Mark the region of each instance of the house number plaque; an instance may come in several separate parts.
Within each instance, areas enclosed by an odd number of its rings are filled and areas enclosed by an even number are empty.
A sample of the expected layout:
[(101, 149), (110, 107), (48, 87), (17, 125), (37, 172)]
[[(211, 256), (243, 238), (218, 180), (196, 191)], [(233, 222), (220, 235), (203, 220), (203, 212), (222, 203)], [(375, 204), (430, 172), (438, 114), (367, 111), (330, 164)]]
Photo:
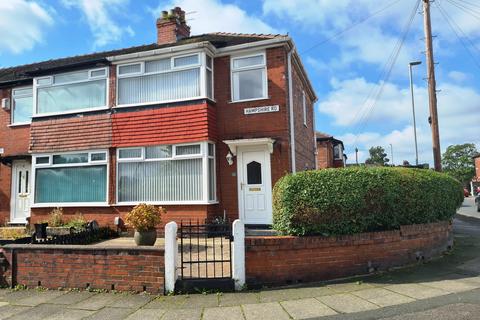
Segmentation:
[(279, 105), (272, 105), (270, 106), (262, 106), (258, 107), (246, 108), (244, 110), (244, 114), (246, 115), (262, 113), (278, 112), (279, 110)]

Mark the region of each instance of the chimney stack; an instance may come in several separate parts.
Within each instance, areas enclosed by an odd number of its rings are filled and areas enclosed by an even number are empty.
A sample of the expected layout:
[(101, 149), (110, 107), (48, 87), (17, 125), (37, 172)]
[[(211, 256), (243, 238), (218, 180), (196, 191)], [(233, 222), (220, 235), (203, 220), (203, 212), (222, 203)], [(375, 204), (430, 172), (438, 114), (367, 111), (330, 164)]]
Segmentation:
[(158, 45), (170, 43), (174, 43), (183, 38), (190, 37), (190, 27), (186, 23), (185, 17), (185, 13), (180, 7), (176, 7), (169, 11), (162, 11), (162, 16), (158, 18), (156, 23), (157, 29), (157, 41)]

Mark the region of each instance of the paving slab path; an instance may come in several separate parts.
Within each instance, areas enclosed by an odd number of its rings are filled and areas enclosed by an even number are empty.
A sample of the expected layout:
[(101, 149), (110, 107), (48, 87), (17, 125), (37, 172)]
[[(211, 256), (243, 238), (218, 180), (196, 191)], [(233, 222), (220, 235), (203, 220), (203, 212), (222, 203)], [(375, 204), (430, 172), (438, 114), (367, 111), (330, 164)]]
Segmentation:
[(172, 296), (155, 296), (144, 294), (107, 293), (46, 290), (22, 290), (0, 289), (0, 319), (132, 319), (193, 319), (197, 320), (244, 319), (278, 320), (285, 319), (379, 319), (387, 320), (406, 319), (473, 319), (480, 319), (480, 221), (466, 221), (461, 219), (454, 222), (455, 244), (453, 252), (442, 258), (418, 265), (382, 274), (332, 283), (317, 283), (300, 286), (233, 293), (199, 294)]

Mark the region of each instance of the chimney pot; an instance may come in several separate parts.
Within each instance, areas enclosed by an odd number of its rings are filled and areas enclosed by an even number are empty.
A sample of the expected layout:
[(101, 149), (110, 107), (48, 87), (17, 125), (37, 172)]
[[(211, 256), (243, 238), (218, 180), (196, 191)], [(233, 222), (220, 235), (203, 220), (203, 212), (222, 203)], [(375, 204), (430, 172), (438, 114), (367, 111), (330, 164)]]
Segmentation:
[(185, 17), (185, 12), (179, 7), (175, 7), (169, 11), (162, 11), (161, 17), (157, 19), (157, 43), (160, 44), (174, 43), (181, 39), (185, 38), (190, 36), (190, 27), (186, 24)]

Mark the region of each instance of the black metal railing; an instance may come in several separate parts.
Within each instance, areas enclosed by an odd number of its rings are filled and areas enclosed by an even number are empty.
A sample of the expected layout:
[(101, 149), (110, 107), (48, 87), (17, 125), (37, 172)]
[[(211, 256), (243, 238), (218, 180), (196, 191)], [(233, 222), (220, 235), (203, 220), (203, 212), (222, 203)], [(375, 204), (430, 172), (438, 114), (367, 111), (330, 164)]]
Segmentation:
[(34, 233), (31, 243), (34, 244), (51, 244), (64, 245), (68, 244), (77, 245), (85, 245), (113, 238), (119, 236), (116, 232), (111, 229), (107, 227), (95, 228), (97, 229), (88, 228), (84, 230), (80, 231), (73, 231), (72, 233), (63, 235), (53, 235), (49, 237), (45, 238), (37, 238)]
[(221, 224), (206, 224), (193, 223), (190, 221), (187, 223), (181, 222), (179, 230), (180, 247), (181, 267), (180, 275), (182, 280), (217, 279), (231, 279), (232, 275), (232, 259), (231, 244), (233, 240), (231, 226), (229, 223)]

